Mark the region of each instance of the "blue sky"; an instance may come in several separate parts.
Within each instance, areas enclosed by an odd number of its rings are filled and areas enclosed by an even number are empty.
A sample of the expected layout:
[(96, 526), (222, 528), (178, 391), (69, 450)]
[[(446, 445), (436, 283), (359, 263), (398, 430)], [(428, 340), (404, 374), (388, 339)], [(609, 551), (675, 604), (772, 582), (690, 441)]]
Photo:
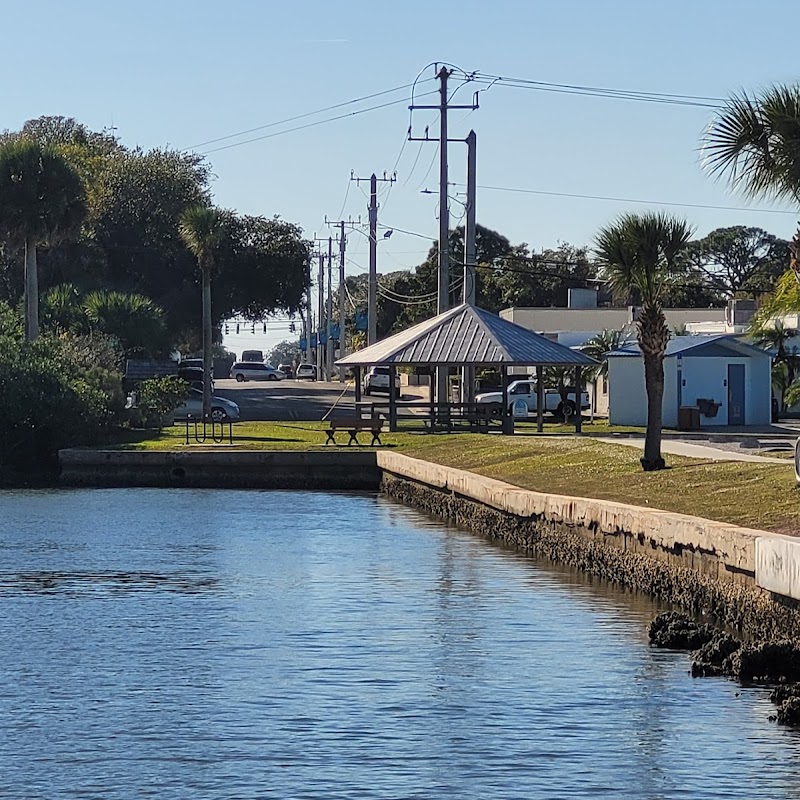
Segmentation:
[[(627, 0), (516, 0), (379, 3), (350, 0), (340, 3), (177, 0), (123, 4), (84, 0), (68, 4), (51, 0), (26, 3), (3, 2), (6, 35), (0, 54), (0, 73), (25, 77), (4, 82), (0, 126), (17, 129), (26, 119), (44, 114), (72, 115), (96, 130), (113, 124), (125, 145), (188, 147), (411, 82), (428, 62), (447, 61), (466, 70), (557, 83), (721, 97), (740, 89), (798, 80), (800, 69), (789, 33), (798, 17), (792, 0), (635, 2)], [(481, 185), (692, 204), (788, 210), (786, 206), (746, 203), (704, 174), (697, 147), (712, 110), (496, 87), (482, 94), (479, 111), (451, 113), (450, 136), (464, 136), (472, 126), (478, 134), (478, 181)], [(405, 102), (391, 107), (209, 154), (217, 203), (241, 212), (281, 216), (302, 225), (308, 235), (328, 235), (324, 216), (366, 217), (364, 187), (348, 186), (350, 171), (366, 176), (394, 168), (410, 118)], [(621, 212), (658, 206), (478, 189), (477, 221), (538, 250), (561, 241), (589, 245), (598, 228)], [(419, 191), (438, 188), (436, 164), (425, 179), (436, 146), (407, 143), (397, 164), (398, 182), (382, 200), (381, 223), (436, 237), (436, 197)], [(717, 226), (756, 224), (786, 238), (792, 234), (799, 215), (664, 206), (690, 220), (701, 236)], [(397, 233), (379, 246), (381, 271), (419, 264), (429, 244), (424, 238)], [(352, 274), (366, 264), (366, 239), (356, 234), (349, 237)], [(465, 146), (450, 144), (451, 181), (464, 180)], [(437, 128), (436, 114), (414, 116), (415, 129)], [(197, 148), (200, 152), (241, 140), (229, 139)], [(472, 87), (465, 87), (456, 100), (470, 102)], [(371, 103), (404, 98), (402, 91)]]

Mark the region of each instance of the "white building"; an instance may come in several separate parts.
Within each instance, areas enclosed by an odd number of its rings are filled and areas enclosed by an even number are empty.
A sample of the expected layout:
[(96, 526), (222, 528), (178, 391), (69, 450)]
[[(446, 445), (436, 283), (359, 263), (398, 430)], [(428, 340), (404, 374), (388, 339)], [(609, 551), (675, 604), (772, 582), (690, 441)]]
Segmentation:
[[(593, 289), (570, 289), (568, 293), (568, 307), (515, 307), (500, 311), (501, 317), (541, 334), (567, 347), (578, 348), (603, 331), (624, 330), (632, 341), (636, 335), (635, 322), (638, 311), (637, 307), (597, 307), (597, 291)], [(729, 320), (745, 318), (741, 311), (736, 316), (730, 308), (668, 308), (663, 310), (670, 330), (685, 330), (719, 333), (731, 332), (727, 326)], [(593, 413), (603, 416), (608, 414), (609, 402), (608, 381), (601, 376), (596, 382), (587, 386), (591, 396)]]
[[(678, 427), (678, 408), (688, 406), (700, 407), (700, 426), (720, 426), (769, 425), (771, 421), (772, 390), (771, 385), (771, 355), (728, 335), (675, 337), (669, 342), (664, 361), (663, 426)], [(630, 345), (608, 354), (609, 422), (613, 425), (645, 426), (647, 421), (647, 398), (645, 387), (643, 359), (637, 345)]]

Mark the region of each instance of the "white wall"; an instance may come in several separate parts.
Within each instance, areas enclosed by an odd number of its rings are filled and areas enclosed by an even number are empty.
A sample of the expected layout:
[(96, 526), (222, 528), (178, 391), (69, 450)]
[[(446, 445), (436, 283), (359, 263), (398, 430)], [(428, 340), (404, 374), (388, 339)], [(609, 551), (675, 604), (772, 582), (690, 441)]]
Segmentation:
[[(683, 384), (681, 403), (688, 406), (695, 405), (698, 398), (707, 398), (721, 404), (716, 417), (700, 416), (701, 427), (727, 425), (728, 417), (727, 363), (738, 364), (746, 363), (749, 359), (731, 359), (720, 357), (685, 357), (681, 360)], [(745, 402), (749, 391), (749, 382), (746, 366), (745, 371)]]
[[(771, 405), (770, 358), (699, 357), (684, 356), (681, 360), (681, 378), (683, 382), (680, 403), (684, 405), (696, 405), (697, 398), (707, 398), (721, 404), (716, 417), (700, 417), (701, 427), (728, 425), (728, 404), (727, 371), (728, 364), (745, 364), (745, 425), (769, 425), (771, 418)], [(643, 360), (639, 357), (611, 357), (609, 361), (609, 423), (619, 425), (645, 426), (647, 418), (647, 404), (644, 383)], [(678, 358), (669, 358), (664, 361), (665, 383), (663, 403), (663, 424), (667, 427), (677, 427), (678, 399)]]
[[(644, 376), (644, 366), (642, 357), (611, 357), (609, 361), (609, 421), (611, 425), (647, 426), (647, 399)], [(678, 400), (677, 380), (675, 359), (665, 359), (664, 364), (664, 390), (662, 402), (662, 424), (666, 427), (677, 427)]]
[(609, 357), (609, 424), (617, 425), (645, 426), (647, 419), (647, 409), (644, 378), (643, 362), (640, 357)]

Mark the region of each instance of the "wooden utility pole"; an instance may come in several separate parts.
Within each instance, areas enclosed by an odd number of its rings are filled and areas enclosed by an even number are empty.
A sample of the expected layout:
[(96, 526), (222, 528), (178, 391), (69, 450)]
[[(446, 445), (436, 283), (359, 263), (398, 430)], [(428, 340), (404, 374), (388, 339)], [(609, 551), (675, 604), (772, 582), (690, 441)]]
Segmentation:
[[(377, 231), (378, 219), (377, 182), (384, 182), (393, 183), (396, 179), (396, 175), (388, 176), (384, 173), (383, 178), (378, 178), (374, 172), (370, 177), (370, 202), (368, 207), (369, 235), (369, 262), (368, 285), (368, 319), (367, 342), (368, 346), (377, 342)], [(357, 184), (363, 179), (352, 175), (351, 180), (355, 180)]]

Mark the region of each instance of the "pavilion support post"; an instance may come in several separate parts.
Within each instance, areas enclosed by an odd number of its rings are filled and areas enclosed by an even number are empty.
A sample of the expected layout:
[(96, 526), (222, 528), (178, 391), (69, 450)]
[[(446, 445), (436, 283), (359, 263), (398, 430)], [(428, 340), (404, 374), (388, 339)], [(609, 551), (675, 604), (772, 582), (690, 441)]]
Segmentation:
[(436, 424), (436, 397), (435, 380), (436, 372), (432, 367), (429, 371), (429, 391), (430, 413), (430, 432), (434, 432)]
[(543, 433), (544, 413), (544, 382), (543, 365), (536, 365), (537, 397), (537, 433)]
[(579, 435), (582, 431), (582, 366), (576, 366), (575, 371), (575, 400), (576, 404), (575, 417), (575, 432)]
[(508, 396), (508, 368), (504, 364), (501, 368), (502, 400), (502, 411), (501, 415), (502, 425), (502, 433), (509, 435), (514, 434), (514, 418), (509, 409)]
[(362, 400), (361, 369), (361, 366), (353, 366), (353, 372), (355, 384), (355, 402), (357, 415), (360, 416), (360, 409), (359, 405)]
[(391, 433), (397, 430), (397, 416), (396, 401), (397, 397), (395, 387), (395, 381), (397, 373), (396, 367), (393, 365), (389, 367), (389, 429)]

